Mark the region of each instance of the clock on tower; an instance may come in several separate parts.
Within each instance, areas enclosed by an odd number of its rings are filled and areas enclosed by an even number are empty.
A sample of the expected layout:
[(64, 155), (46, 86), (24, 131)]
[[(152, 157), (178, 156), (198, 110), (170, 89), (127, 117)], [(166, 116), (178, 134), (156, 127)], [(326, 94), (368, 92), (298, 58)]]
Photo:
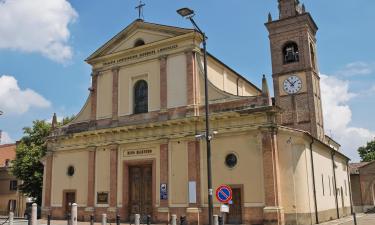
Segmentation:
[(316, 64), (316, 38), (315, 36), (318, 29), (313, 19), (309, 13), (305, 11), (304, 5), (301, 6), (298, 0), (278, 0), (279, 4), (279, 19), (274, 21), (270, 15), (269, 20), (266, 26), (269, 32), (271, 50), (275, 104), (283, 109), (278, 118), (278, 122), (283, 125), (310, 132), (313, 136), (324, 141), (323, 119), (320, 94), (320, 81), (318, 68)]

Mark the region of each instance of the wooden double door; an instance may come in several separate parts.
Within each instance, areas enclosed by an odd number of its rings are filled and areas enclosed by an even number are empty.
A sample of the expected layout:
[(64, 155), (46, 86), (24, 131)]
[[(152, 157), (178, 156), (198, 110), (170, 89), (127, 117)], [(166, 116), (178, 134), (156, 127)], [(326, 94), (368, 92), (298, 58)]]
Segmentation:
[(227, 216), (227, 223), (230, 224), (242, 224), (242, 203), (241, 192), (241, 188), (232, 188), (232, 204), (229, 205), (229, 213)]
[(152, 165), (138, 165), (129, 167), (129, 212), (132, 218), (136, 214), (140, 214), (142, 219), (146, 218), (147, 215), (152, 215)]

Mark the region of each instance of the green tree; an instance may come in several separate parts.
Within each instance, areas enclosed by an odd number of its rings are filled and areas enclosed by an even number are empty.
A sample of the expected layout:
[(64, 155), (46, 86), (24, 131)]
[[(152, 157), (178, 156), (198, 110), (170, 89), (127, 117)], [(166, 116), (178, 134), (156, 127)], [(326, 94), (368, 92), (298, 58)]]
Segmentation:
[[(40, 160), (45, 156), (47, 149), (46, 145), (45, 140), (49, 135), (51, 131), (51, 124), (43, 120), (34, 120), (32, 127), (27, 127), (23, 128), (24, 135), (21, 139), (17, 144), (16, 153), (16, 158), (12, 161), (12, 165), (11, 172), (14, 176), (23, 181), (19, 186), (20, 191), (24, 193), (26, 196), (35, 198), (36, 202), (41, 205), (42, 196), (43, 176), (43, 166)], [(66, 124), (75, 118), (73, 117), (67, 117), (63, 119), (62, 123), (57, 124), (62, 125)]]
[(360, 147), (358, 150), (358, 152), (360, 156), (362, 161), (365, 162), (369, 162), (375, 160), (375, 140), (368, 142), (366, 146)]

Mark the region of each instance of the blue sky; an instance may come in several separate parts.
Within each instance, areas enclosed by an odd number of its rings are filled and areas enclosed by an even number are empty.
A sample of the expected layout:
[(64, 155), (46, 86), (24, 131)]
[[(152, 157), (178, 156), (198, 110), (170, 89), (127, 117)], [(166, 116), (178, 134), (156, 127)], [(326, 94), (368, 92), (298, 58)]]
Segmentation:
[[(0, 85), (0, 110), (4, 110), (4, 115), (0, 116), (0, 127), (3, 131), (3, 142), (15, 141), (22, 136), (22, 127), (31, 125), (31, 121), (38, 119), (50, 119), (54, 111), (61, 117), (77, 114), (87, 98), (90, 81), (90, 68), (83, 60), (108, 40), (137, 18), (137, 11), (133, 8), (138, 4), (138, 0), (92, 0), (88, 1), (76, 0), (2, 0), (0, 4)], [(312, 15), (319, 27), (318, 36), (318, 55), (320, 71), (322, 75), (322, 89), (326, 131), (343, 144), (343, 152), (358, 161), (355, 149), (375, 137), (375, 122), (372, 118), (375, 113), (375, 43), (375, 29), (373, 29), (375, 18), (375, 1), (369, 0), (345, 1), (345, 5), (340, 0), (304, 0), (306, 8)], [(196, 10), (196, 20), (209, 37), (208, 48), (210, 52), (254, 83), (259, 86), (262, 73), (267, 74), (270, 84), (271, 66), (267, 29), (263, 26), (267, 19), (267, 13), (271, 12), (274, 19), (278, 17), (277, 0), (256, 1), (242, 0), (231, 1), (221, 0), (181, 0), (177, 1), (163, 0), (154, 1), (145, 0), (144, 19), (149, 22), (185, 27), (191, 27), (190, 23), (175, 13), (176, 9), (187, 6)]]

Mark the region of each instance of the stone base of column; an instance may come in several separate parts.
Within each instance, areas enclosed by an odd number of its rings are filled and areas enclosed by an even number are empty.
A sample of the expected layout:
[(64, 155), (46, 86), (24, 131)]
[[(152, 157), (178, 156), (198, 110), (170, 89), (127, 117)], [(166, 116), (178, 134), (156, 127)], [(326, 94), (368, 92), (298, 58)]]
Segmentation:
[(186, 215), (188, 223), (188, 224), (195, 225), (200, 225), (200, 221), (199, 219), (201, 211), (199, 208), (187, 208), (186, 211)]
[(46, 219), (48, 215), (51, 215), (51, 210), (52, 212), (51, 207), (42, 207), (41, 212), (41, 217)]
[(266, 225), (285, 225), (284, 212), (282, 207), (273, 206), (275, 207), (265, 207), (263, 210), (263, 224)]

